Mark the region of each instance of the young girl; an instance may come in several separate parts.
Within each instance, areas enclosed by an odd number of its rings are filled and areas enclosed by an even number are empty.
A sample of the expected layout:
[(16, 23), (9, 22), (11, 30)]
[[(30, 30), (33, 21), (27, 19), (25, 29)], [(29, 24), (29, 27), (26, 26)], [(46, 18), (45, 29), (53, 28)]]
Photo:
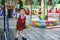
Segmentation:
[(26, 14), (27, 15), (31, 14), (30, 13), (29, 9), (27, 7)]
[(22, 40), (26, 40), (24, 33), (24, 29), (26, 29), (25, 22), (26, 17), (25, 14), (25, 10), (26, 9), (22, 8), (20, 10), (20, 15), (19, 15), (16, 27), (17, 31), (17, 35), (15, 40), (18, 40), (18, 36), (21, 35), (22, 39)]

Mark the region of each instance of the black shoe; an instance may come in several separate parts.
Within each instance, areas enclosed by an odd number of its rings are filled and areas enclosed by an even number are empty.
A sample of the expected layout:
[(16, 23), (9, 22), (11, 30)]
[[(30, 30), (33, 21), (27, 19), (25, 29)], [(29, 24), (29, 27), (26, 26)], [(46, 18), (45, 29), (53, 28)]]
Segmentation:
[(18, 38), (15, 38), (15, 40), (18, 40)]
[(22, 37), (22, 40), (28, 40), (26, 38)]

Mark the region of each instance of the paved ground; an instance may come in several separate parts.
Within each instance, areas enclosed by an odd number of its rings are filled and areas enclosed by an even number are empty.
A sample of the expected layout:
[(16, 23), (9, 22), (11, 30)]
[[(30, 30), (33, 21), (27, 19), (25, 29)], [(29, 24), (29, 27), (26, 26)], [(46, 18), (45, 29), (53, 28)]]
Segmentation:
[(0, 40), (4, 40), (4, 21), (3, 16), (0, 16)]
[[(32, 29), (27, 29), (25, 30), (26, 34), (27, 40), (60, 40), (60, 28), (58, 29), (49, 29), (51, 30), (48, 29), (35, 27), (30, 28)], [(16, 33), (16, 29), (15, 28), (11, 28), (13, 29), (10, 29), (10, 36), (11, 40), (14, 40), (15, 38)], [(1, 30), (1, 29), (0, 28), (0, 30)], [(2, 38), (2, 37), (1, 36), (1, 38)], [(19, 37), (19, 39), (20, 39), (20, 38)]]
[[(26, 33), (27, 40), (60, 40), (60, 28), (57, 29), (45, 29), (45, 28), (40, 28), (40, 27), (33, 27), (31, 29), (26, 29), (25, 31), (26, 31), (25, 33)], [(15, 39), (15, 35), (16, 35), (16, 29), (15, 29), (15, 26), (17, 21), (16, 18), (13, 19), (9, 19), (9, 23), (10, 24), (9, 27), (10, 27), (10, 38), (11, 38), (11, 40), (14, 40)], [(1, 35), (3, 33), (3, 24), (4, 22), (3, 22), (3, 17), (0, 17), (0, 40), (5, 40), (3, 39), (4, 38), (4, 35), (3, 36)], [(20, 37), (19, 40), (20, 40)], [(28, 19), (28, 18), (27, 19)], [(3, 37), (3, 38), (2, 38)]]

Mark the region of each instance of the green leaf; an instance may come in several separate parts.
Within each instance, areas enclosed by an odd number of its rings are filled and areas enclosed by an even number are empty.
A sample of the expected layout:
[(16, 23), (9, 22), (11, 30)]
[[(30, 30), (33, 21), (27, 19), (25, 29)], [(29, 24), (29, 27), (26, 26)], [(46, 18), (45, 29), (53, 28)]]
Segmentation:
[(22, 0), (22, 2), (25, 2), (25, 0)]
[(59, 0), (55, 0), (56, 4), (58, 4)]

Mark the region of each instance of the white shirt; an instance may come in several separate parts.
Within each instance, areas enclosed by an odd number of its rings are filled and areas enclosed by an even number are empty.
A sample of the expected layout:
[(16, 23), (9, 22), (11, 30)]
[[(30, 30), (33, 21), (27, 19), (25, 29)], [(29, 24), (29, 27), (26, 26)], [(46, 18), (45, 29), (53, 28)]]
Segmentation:
[(20, 13), (17, 13), (17, 18), (19, 18)]
[(21, 18), (23, 18), (27, 15), (22, 16), (21, 14)]

